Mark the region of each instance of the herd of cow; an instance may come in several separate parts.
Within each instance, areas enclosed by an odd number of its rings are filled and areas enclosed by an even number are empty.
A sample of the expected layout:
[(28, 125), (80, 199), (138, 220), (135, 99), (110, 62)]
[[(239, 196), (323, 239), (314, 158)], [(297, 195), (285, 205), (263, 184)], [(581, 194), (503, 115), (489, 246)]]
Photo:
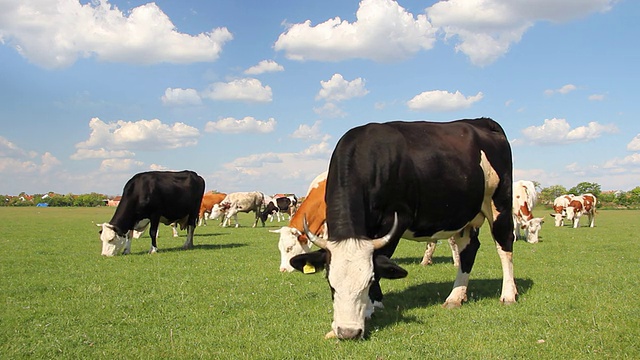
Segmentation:
[[(490, 118), (456, 120), (446, 123), (422, 122), (404, 122), (372, 123), (351, 129), (339, 140), (331, 157), (328, 170), (314, 179), (302, 203), (298, 205), (296, 196), (284, 196), (272, 199), (259, 192), (249, 192), (225, 194), (204, 193), (205, 180), (193, 171), (171, 172), (146, 172), (135, 175), (124, 186), (122, 199), (111, 220), (101, 225), (102, 254), (109, 256), (130, 251), (130, 242), (134, 231), (141, 231), (148, 226), (151, 239), (150, 253), (157, 252), (156, 237), (159, 223), (172, 224), (188, 231), (183, 248), (192, 248), (195, 224), (205, 225), (207, 218), (221, 218), (221, 226), (228, 226), (238, 212), (255, 212), (254, 228), (261, 219), (263, 227), (268, 217), (285, 212), (289, 213), (289, 225), (272, 231), (280, 235), (278, 246), (281, 254), (280, 271), (320, 272), (324, 268), (331, 290), (334, 311), (331, 331), (325, 336), (343, 339), (361, 339), (365, 334), (365, 321), (382, 302), (381, 278), (396, 279), (406, 277), (408, 272), (390, 260), (401, 238), (427, 243), (422, 265), (430, 264), (436, 241), (447, 239), (458, 271), (453, 287), (443, 306), (450, 308), (460, 307), (467, 297), (467, 286), (478, 248), (480, 228), (486, 219), (504, 270), (500, 302), (507, 304), (516, 302), (517, 290), (513, 273), (512, 251), (514, 241), (521, 238), (532, 243), (538, 242), (543, 219), (534, 217), (532, 211), (538, 197), (532, 181), (512, 181), (512, 157), (509, 143), (501, 126)], [(565, 218), (577, 228), (581, 214), (588, 214), (589, 226), (593, 227), (596, 199), (591, 193), (579, 196), (567, 195), (559, 197), (554, 203), (555, 226), (562, 226)], [(320, 249), (312, 251), (312, 243)]]

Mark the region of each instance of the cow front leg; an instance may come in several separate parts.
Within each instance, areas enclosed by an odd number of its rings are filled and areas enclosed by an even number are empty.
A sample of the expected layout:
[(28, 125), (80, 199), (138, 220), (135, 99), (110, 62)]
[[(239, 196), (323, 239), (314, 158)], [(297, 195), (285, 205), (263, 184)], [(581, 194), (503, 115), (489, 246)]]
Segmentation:
[(153, 254), (157, 252), (157, 243), (156, 241), (158, 233), (159, 222), (157, 221), (152, 221), (150, 227), (149, 234), (151, 238), (151, 247), (149, 251), (149, 254)]
[(467, 301), (467, 291), (469, 278), (475, 259), (478, 250), (480, 245), (478, 237), (479, 231), (478, 229), (470, 228), (466, 228), (454, 236), (458, 248), (461, 249), (460, 254), (460, 265), (458, 268), (456, 279), (451, 292), (442, 307), (450, 309), (461, 307), (463, 302)]
[(513, 263), (513, 253), (510, 251), (504, 251), (501, 245), (496, 243), (497, 250), (500, 258), (503, 272), (503, 276), (502, 287), (501, 293), (500, 302), (504, 304), (512, 304), (516, 303), (517, 291), (514, 278)]

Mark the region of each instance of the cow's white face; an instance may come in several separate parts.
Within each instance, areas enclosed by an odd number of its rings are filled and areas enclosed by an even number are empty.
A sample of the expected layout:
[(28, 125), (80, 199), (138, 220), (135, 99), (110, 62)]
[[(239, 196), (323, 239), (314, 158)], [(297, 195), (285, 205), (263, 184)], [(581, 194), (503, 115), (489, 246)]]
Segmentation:
[(101, 224), (102, 229), (100, 233), (100, 239), (102, 242), (102, 251), (101, 255), (106, 256), (114, 256), (124, 250), (129, 250), (130, 239), (126, 236), (119, 236), (114, 229), (114, 227), (108, 223), (103, 223), (105, 224)]
[(210, 213), (209, 219), (218, 219), (225, 211), (224, 207), (223, 209), (219, 204), (214, 204), (212, 208), (211, 215)]
[(562, 213), (552, 213), (554, 214), (550, 214), (553, 218), (554, 216), (554, 224), (556, 227), (560, 227), (564, 225), (564, 221), (563, 221), (566, 215)]
[(286, 226), (276, 230), (269, 230), (271, 232), (280, 234), (278, 245), (281, 257), (280, 270), (282, 272), (291, 272), (295, 270), (290, 264), (291, 258), (297, 255), (310, 252), (309, 244), (302, 244), (298, 241), (298, 237), (303, 234), (298, 229)]
[(543, 218), (534, 218), (532, 219), (527, 221), (526, 224), (527, 242), (532, 243), (538, 243), (539, 241), (539, 232), (541, 228), (541, 226), (544, 222)]
[(364, 336), (366, 310), (369, 303), (368, 291), (374, 280), (374, 269), (373, 260), (374, 244), (371, 240), (348, 239), (337, 242), (327, 241), (327, 249), (330, 254), (330, 262), (327, 266), (327, 277), (332, 290), (333, 299), (334, 317), (332, 324), (333, 333), (339, 338), (358, 339)]
[(573, 221), (576, 216), (580, 216), (573, 206), (570, 206), (565, 209), (566, 211), (566, 216), (567, 220), (572, 221)]

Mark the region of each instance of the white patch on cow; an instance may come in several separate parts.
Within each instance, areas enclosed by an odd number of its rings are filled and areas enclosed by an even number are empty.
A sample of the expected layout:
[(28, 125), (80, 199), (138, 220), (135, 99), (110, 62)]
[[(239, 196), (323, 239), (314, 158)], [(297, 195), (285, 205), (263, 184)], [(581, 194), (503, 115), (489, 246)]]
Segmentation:
[(290, 264), (290, 259), (297, 255), (310, 252), (309, 244), (302, 244), (298, 241), (298, 237), (302, 234), (298, 229), (287, 226), (285, 226), (277, 230), (268, 230), (271, 232), (280, 234), (278, 245), (281, 257), (280, 270), (282, 272), (291, 272), (295, 270)]
[(130, 251), (130, 239), (126, 236), (120, 236), (115, 232), (114, 227), (108, 223), (104, 223), (100, 225), (102, 229), (100, 234), (100, 238), (102, 242), (102, 250), (101, 254), (104, 256), (114, 256), (121, 252), (124, 254), (128, 254)]
[(351, 239), (346, 239), (338, 242), (328, 241), (327, 248), (331, 255), (331, 262), (328, 277), (329, 282), (334, 291), (334, 320), (331, 325), (334, 332), (341, 339), (346, 332), (360, 332), (360, 337), (364, 335), (365, 321), (367, 307), (370, 301), (368, 294), (369, 288), (374, 279), (374, 270), (372, 257), (374, 249), (373, 242), (369, 240)]

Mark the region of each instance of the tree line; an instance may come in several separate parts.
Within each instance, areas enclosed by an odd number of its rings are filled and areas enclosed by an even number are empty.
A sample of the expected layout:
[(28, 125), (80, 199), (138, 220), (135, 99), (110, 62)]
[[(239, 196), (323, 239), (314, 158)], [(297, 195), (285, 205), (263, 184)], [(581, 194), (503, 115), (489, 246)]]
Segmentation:
[[(544, 205), (551, 206), (555, 198), (562, 195), (571, 194), (578, 195), (590, 193), (597, 197), (597, 208), (626, 209), (640, 209), (640, 185), (629, 191), (602, 191), (600, 185), (596, 183), (586, 182), (582, 182), (571, 188), (567, 189), (563, 186), (559, 185), (554, 185), (544, 188), (541, 187), (539, 182), (533, 181), (538, 193), (538, 205)], [(107, 195), (95, 193), (77, 195), (69, 194), (64, 195), (51, 192), (46, 194), (39, 194), (29, 195), (22, 193), (16, 196), (8, 195), (4, 195), (4, 201), (0, 202), (0, 206), (35, 206), (39, 204), (47, 204), (47, 206), (66, 207), (93, 207), (106, 205)]]

